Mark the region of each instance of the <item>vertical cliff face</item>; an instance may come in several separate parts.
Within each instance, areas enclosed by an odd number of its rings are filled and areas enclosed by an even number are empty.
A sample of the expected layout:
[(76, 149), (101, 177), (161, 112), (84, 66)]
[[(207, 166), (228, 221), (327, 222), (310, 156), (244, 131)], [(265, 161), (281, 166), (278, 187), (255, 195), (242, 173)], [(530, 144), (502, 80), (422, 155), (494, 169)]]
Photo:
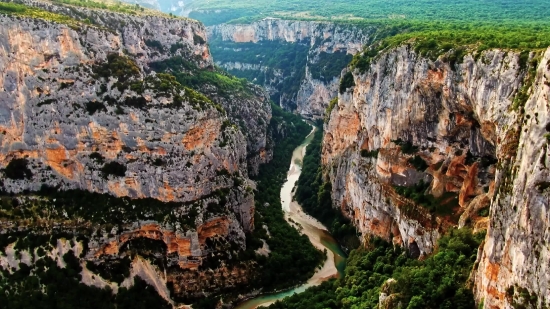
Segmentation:
[(548, 187), (550, 176), (548, 168), (548, 154), (550, 125), (549, 112), (550, 80), (550, 48), (537, 58), (539, 64), (533, 71), (532, 85), (528, 85), (527, 99), (524, 108), (524, 114), (518, 121), (515, 144), (511, 145), (503, 143), (500, 149), (505, 155), (508, 147), (512, 148), (508, 158), (501, 156), (502, 168), (497, 169), (495, 193), (492, 199), (488, 234), (479, 259), (479, 264), (475, 279), (475, 292), (479, 301), (484, 300), (485, 308), (506, 308), (515, 304), (533, 308), (541, 308), (549, 306), (548, 296), (550, 292), (548, 267), (550, 258), (549, 245), (549, 197)]
[[(240, 76), (246, 77), (265, 87), (275, 101), (286, 108), (297, 111), (306, 118), (321, 118), (330, 100), (336, 96), (341, 69), (351, 60), (351, 56), (359, 51), (367, 40), (371, 31), (367, 29), (360, 29), (352, 26), (318, 22), (292, 21), (271, 18), (267, 18), (247, 25), (233, 25), (225, 24), (208, 27), (208, 35), (212, 43), (213, 52), (217, 55), (216, 64)], [(248, 51), (266, 55), (272, 54), (277, 57), (290, 57), (292, 64), (288, 65), (280, 65), (280, 59), (245, 57)], [(268, 52), (260, 52), (262, 48), (271, 48)], [(282, 49), (286, 55), (277, 55)]]
[(274, 41), (281, 41), (293, 43), (303, 41), (307, 41), (312, 47), (319, 40), (324, 41), (321, 45), (321, 50), (330, 50), (334, 51), (343, 49), (347, 50), (351, 53), (356, 53), (362, 49), (362, 44), (366, 38), (362, 30), (352, 27), (348, 28), (331, 23), (285, 20), (274, 18), (264, 18), (266, 19), (249, 24), (240, 25), (236, 24), (226, 24), (209, 27), (209, 35), (218, 36), (225, 41), (242, 42), (257, 42), (265, 40)]
[[(45, 2), (29, 0), (24, 0), (23, 3), (56, 13), (69, 16), (77, 20), (92, 23), (104, 32), (112, 34), (116, 45), (112, 45), (111, 38), (106, 39), (102, 37), (93, 37), (83, 34), (79, 40), (88, 43), (81, 48), (100, 48), (95, 45), (111, 44), (110, 49), (100, 49), (97, 56), (105, 58), (106, 54), (114, 50), (127, 53), (132, 56), (141, 68), (148, 72), (157, 69), (156, 64), (170, 61), (177, 57), (181, 57), (199, 69), (212, 71), (214, 64), (206, 40), (206, 30), (199, 22), (189, 19), (142, 15), (124, 15), (114, 12), (71, 7)], [(239, 95), (239, 90), (235, 89), (231, 96), (219, 96), (220, 89), (204, 82), (199, 90), (216, 103), (222, 105), (231, 121), (240, 126), (241, 130), (246, 136), (248, 156), (248, 167), (251, 174), (256, 174), (260, 164), (269, 161), (271, 155), (265, 151), (267, 140), (267, 128), (271, 113), (271, 108), (266, 95), (263, 89), (249, 85), (245, 86), (248, 96)], [(191, 75), (197, 73), (187, 68), (176, 68), (181, 71), (189, 70)]]
[[(196, 21), (158, 16), (128, 15), (107, 11), (30, 1), (26, 4), (71, 17), (66, 24), (35, 18), (0, 15), (0, 165), (5, 168), (1, 186), (3, 193), (16, 194), (16, 204), (27, 215), (12, 215), (3, 208), (0, 224), (3, 234), (21, 231), (38, 234), (60, 232), (72, 234), (84, 232), (88, 249), (82, 256), (83, 260), (102, 265), (129, 256), (137, 240), (150, 239), (166, 250), (155, 253), (152, 258), (166, 267), (162, 282), (169, 283), (173, 290), (172, 296), (190, 299), (203, 295), (203, 291), (216, 292), (247, 284), (248, 274), (225, 281), (231, 273), (249, 274), (248, 264), (235, 261), (236, 255), (246, 247), (244, 233), (254, 228), (254, 197), (248, 185), (248, 173), (257, 169), (257, 164), (270, 160), (265, 151), (271, 108), (264, 92), (254, 85), (245, 85), (247, 97), (218, 97), (216, 87), (207, 85), (204, 94), (178, 83), (172, 75), (154, 72), (157, 64), (180, 56), (191, 64), (195, 73), (212, 70), (213, 64), (206, 41), (205, 28)], [(97, 204), (88, 209), (73, 209), (74, 204), (87, 205), (97, 198)], [(68, 190), (75, 196), (71, 201), (62, 193), (51, 193), (53, 187), (60, 192)], [(223, 261), (222, 267), (212, 267), (212, 261)], [(40, 205), (38, 212), (30, 211), (33, 205)], [(188, 285), (195, 280), (203, 280), (202, 284)], [(28, 223), (29, 210), (34, 222)]]
[[(488, 228), (487, 238), (481, 254), (475, 281), (477, 301), (484, 299), (486, 308), (504, 308), (515, 302), (527, 302), (517, 295), (525, 290), (538, 296), (537, 304), (541, 305), (547, 292), (547, 213), (546, 184), (548, 180), (546, 165), (548, 101), (548, 51), (543, 55), (533, 52), (529, 61), (517, 52), (493, 50), (467, 55), (452, 67), (449, 63), (450, 53), (432, 61), (415, 53), (410, 46), (405, 45), (383, 52), (374, 58), (365, 73), (353, 72), (353, 81), (347, 91), (339, 96), (338, 104), (332, 109), (323, 142), (323, 162), (326, 174), (333, 187), (333, 202), (352, 219), (363, 235), (373, 234), (406, 246), (415, 254), (431, 253), (440, 233), (453, 225), (470, 225), (477, 229)], [(516, 286), (514, 296), (506, 296), (510, 286)], [(487, 209), (491, 209), (489, 218), (483, 217)]]
[[(225, 114), (217, 110), (214, 103), (203, 97), (202, 102), (192, 97), (198, 93), (153, 74), (149, 76), (142, 70), (152, 60), (163, 59), (158, 52), (146, 46), (143, 38), (135, 41), (136, 31), (147, 33), (151, 23), (147, 21), (129, 26), (124, 37), (95, 27), (85, 27), (77, 31), (66, 26), (33, 19), (17, 19), (2, 16), (2, 37), (7, 39), (2, 49), (2, 72), (0, 82), (3, 86), (2, 99), (2, 162), (4, 166), (15, 158), (28, 158), (33, 179), (6, 179), (3, 186), (9, 191), (38, 190), (44, 179), (49, 179), (49, 185), (60, 185), (64, 189), (75, 188), (136, 198), (151, 197), (165, 201), (192, 201), (228, 185), (215, 173), (222, 170), (246, 175), (245, 151), (242, 134), (231, 126), (223, 125)], [(173, 28), (179, 33), (165, 37), (155, 35), (165, 47), (180, 42), (184, 43), (181, 54), (198, 56), (200, 65), (207, 65), (211, 60), (204, 46), (193, 45), (193, 28), (202, 29), (198, 23), (187, 21), (152, 20), (152, 23), (166, 23), (166, 34)], [(105, 176), (96, 160), (89, 155), (94, 152), (99, 153), (105, 162), (117, 162), (126, 166), (126, 173), (120, 177)], [(158, 84), (168, 82), (167, 93), (161, 93)], [(125, 66), (122, 75), (110, 68), (117, 65)], [(118, 54), (125, 50), (131, 54), (142, 55), (131, 58)], [(108, 78), (95, 78), (102, 74), (109, 74)], [(150, 164), (156, 159), (160, 159), (158, 166)], [(182, 99), (180, 106), (173, 103)], [(220, 179), (213, 182), (207, 178)], [(146, 56), (153, 53), (151, 60)]]

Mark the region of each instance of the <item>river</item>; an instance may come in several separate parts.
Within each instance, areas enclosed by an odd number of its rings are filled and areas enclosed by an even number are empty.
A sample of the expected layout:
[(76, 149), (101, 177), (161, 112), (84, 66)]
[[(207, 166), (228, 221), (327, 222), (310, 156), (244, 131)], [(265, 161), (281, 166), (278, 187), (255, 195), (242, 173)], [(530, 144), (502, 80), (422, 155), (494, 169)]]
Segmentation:
[(301, 173), (303, 159), (305, 155), (307, 145), (311, 143), (314, 133), (317, 129), (314, 126), (312, 130), (301, 145), (296, 148), (293, 152), (292, 160), (287, 175), (287, 181), (284, 183), (280, 193), (282, 207), (285, 213), (285, 218), (290, 225), (301, 230), (300, 232), (308, 236), (312, 244), (322, 251), (327, 249), (327, 258), (321, 269), (318, 269), (316, 273), (304, 284), (289, 290), (276, 293), (262, 295), (248, 300), (238, 305), (236, 309), (252, 309), (261, 306), (266, 306), (293, 294), (302, 292), (309, 287), (317, 285), (331, 278), (338, 278), (343, 275), (345, 264), (345, 255), (340, 248), (338, 244), (328, 232), (326, 227), (314, 218), (306, 214), (298, 203), (293, 200), (294, 191), (295, 185)]

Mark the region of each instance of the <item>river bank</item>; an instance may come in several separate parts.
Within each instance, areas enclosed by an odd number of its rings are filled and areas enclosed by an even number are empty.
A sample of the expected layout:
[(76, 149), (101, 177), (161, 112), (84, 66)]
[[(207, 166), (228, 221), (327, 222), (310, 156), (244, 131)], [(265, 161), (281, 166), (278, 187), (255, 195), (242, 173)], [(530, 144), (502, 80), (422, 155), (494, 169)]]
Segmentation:
[(345, 255), (341, 250), (337, 243), (328, 232), (327, 228), (316, 219), (306, 214), (298, 203), (293, 198), (296, 183), (301, 173), (303, 159), (305, 155), (306, 149), (310, 143), (317, 128), (313, 127), (312, 131), (305, 139), (303, 143), (294, 149), (290, 166), (287, 175), (287, 181), (283, 184), (280, 195), (282, 208), (287, 222), (302, 233), (306, 235), (314, 246), (318, 249), (326, 252), (327, 257), (324, 263), (307, 282), (295, 288), (286, 291), (270, 294), (262, 295), (248, 300), (238, 305), (236, 309), (251, 309), (263, 306), (267, 306), (278, 300), (291, 295), (302, 292), (309, 287), (317, 285), (331, 278), (336, 278), (343, 275), (343, 271), (345, 262)]

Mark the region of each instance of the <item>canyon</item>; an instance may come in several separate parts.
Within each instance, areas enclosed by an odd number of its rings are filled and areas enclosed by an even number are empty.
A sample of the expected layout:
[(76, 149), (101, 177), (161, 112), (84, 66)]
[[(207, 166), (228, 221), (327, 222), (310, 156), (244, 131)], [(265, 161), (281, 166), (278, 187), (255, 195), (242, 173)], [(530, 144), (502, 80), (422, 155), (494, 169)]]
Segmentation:
[[(309, 119), (321, 119), (330, 101), (337, 96), (341, 70), (347, 65), (353, 55), (360, 51), (369, 39), (373, 29), (323, 22), (285, 20), (274, 18), (265, 19), (244, 25), (234, 24), (221, 24), (207, 27), (207, 34), (217, 65), (240, 77), (245, 77), (266, 88), (272, 99), (280, 105)], [(289, 57), (288, 63), (283, 61), (284, 57)]]
[[(324, 121), (320, 176), (329, 189), (331, 202), (356, 228), (362, 244), (367, 246), (374, 235), (405, 249), (411, 258), (423, 260), (438, 251), (437, 241), (453, 228), (469, 228), (476, 232), (487, 231), (467, 284), (481, 308), (545, 308), (549, 306), (549, 200), (550, 174), (548, 169), (550, 70), (550, 48), (523, 50), (470, 46), (424, 51), (415, 39), (377, 47), (375, 26), (266, 18), (247, 24), (223, 24), (206, 27), (196, 20), (138, 11), (131, 14), (32, 0), (22, 0), (25, 5), (40, 10), (42, 18), (0, 13), (0, 162), (4, 176), (0, 185), (0, 268), (9, 276), (49, 257), (65, 267), (71, 251), (83, 267), (80, 280), (88, 285), (118, 291), (132, 286), (134, 277), (142, 278), (173, 307), (219, 296), (215, 306), (232, 306), (263, 291), (253, 283), (261, 275), (259, 262), (271, 253), (265, 241), (272, 227), (255, 223), (264, 219), (261, 209), (274, 206), (261, 203), (254, 176), (261, 175), (261, 166), (277, 159), (273, 149), (296, 129), (270, 101), (309, 120)], [(308, 222), (287, 193), (281, 202), (296, 220), (294, 227)], [(48, 235), (50, 246), (21, 248), (24, 239)], [(127, 262), (131, 271), (122, 281), (97, 275), (112, 272)], [(252, 239), (264, 245), (250, 253)]]

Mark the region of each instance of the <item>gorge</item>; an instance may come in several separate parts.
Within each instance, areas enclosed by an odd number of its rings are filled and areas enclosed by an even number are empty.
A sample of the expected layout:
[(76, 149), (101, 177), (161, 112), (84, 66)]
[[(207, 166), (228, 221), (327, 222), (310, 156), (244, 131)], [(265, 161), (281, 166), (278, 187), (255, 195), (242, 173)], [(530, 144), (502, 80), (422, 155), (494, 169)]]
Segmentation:
[[(336, 13), (333, 2), (319, 1), (316, 11), (283, 10), (288, 1), (247, 10), (225, 6), (223, 1), (180, 3), (161, 1), (119, 3), (69, 0), (0, 2), (0, 302), (11, 308), (49, 307), (110, 308), (183, 308), (253, 308), (260, 304), (278, 308), (541, 308), (550, 307), (548, 184), (550, 65), (550, 26), (543, 21), (550, 13), (539, 1), (531, 0), (532, 22), (523, 22), (521, 4), (497, 0), (502, 8), (488, 11), (471, 3), (453, 19), (446, 3), (430, 14), (423, 0), (408, 7), (423, 9), (369, 21), (367, 15)], [(371, 12), (388, 12), (386, 4), (369, 0)], [(175, 16), (177, 10), (205, 22)], [(318, 127), (314, 133), (305, 118)], [(147, 8), (162, 8), (170, 15)]]

